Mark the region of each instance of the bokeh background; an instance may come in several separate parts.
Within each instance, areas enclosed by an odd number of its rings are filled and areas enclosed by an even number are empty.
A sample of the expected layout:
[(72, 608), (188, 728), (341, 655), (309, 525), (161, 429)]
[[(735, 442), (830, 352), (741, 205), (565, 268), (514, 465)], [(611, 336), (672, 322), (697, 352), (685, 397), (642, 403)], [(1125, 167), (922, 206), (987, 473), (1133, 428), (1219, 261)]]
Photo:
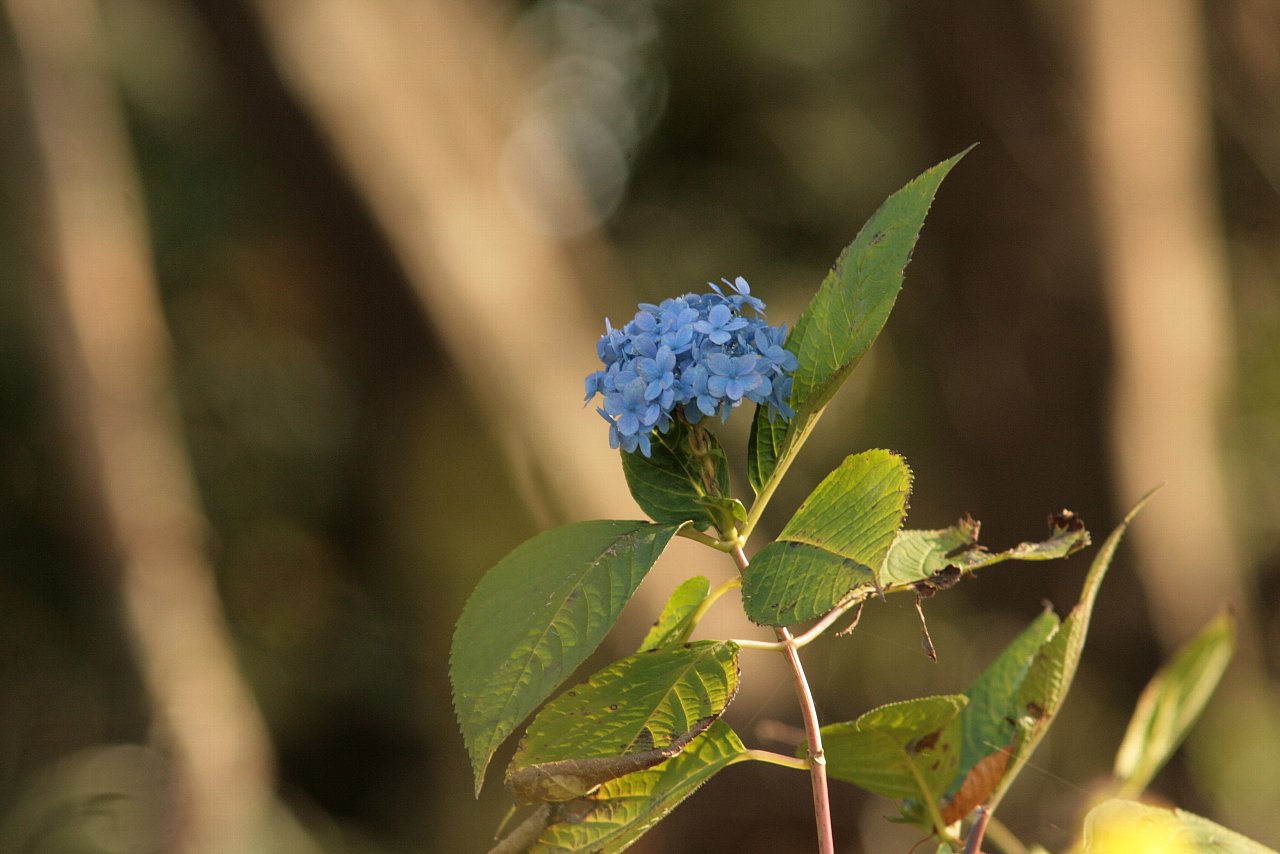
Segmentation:
[[(1001, 811), (1013, 832), (1061, 851), (1106, 777), (1136, 695), (1160, 661), (1224, 606), (1241, 621), (1241, 648), (1221, 691), (1153, 793), (1280, 846), (1280, 98), (1280, 6), (1265, 0), (996, 0), (992, 2), (551, 0), (3, 0), (0, 38), (0, 850), (7, 852), (482, 852), (508, 804), (495, 773), (478, 801), (450, 706), (446, 659), (453, 622), (480, 574), (540, 528), (578, 519), (635, 516), (602, 423), (579, 399), (604, 316), (625, 321), (636, 305), (744, 274), (778, 321), (794, 321), (835, 256), (886, 195), (935, 162), (979, 142), (942, 186), (889, 325), (802, 455), (762, 527), (777, 532), (796, 503), (848, 452), (890, 446), (913, 463), (912, 526), (942, 527), (971, 512), (991, 547), (1041, 537), (1047, 513), (1070, 507), (1102, 538), (1147, 487), (1166, 485), (1135, 525), (1102, 592), (1082, 670), (1061, 718)], [(1088, 567), (1086, 557), (992, 569), (927, 603), (939, 663), (925, 659), (910, 601), (872, 603), (855, 633), (805, 650), (824, 721), (848, 719), (881, 702), (961, 689), (1048, 600), (1066, 612)], [(786, 769), (747, 765), (722, 773), (635, 848), (643, 852), (799, 852), (813, 849), (807, 781)], [(743, 691), (729, 718), (750, 743), (781, 750), (799, 715), (773, 661), (746, 657)], [(627, 653), (680, 577), (732, 574), (685, 542), (674, 544), (593, 664)], [(843, 851), (904, 851), (920, 837), (884, 821), (892, 806), (836, 784), (837, 839)], [(705, 625), (708, 635), (758, 635), (727, 604)], [(741, 458), (746, 425), (728, 425), (722, 438)]]

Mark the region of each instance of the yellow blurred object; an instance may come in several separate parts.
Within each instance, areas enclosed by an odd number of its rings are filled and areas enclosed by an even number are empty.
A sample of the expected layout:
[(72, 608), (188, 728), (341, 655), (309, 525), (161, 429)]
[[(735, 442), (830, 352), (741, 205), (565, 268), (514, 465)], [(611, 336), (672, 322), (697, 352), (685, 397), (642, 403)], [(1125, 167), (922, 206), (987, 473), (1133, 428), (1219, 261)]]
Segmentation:
[(1138, 804), (1116, 801), (1110, 801), (1093, 812), (1086, 827), (1083, 851), (1087, 854), (1192, 854), (1195, 850), (1188, 832), (1172, 813)]

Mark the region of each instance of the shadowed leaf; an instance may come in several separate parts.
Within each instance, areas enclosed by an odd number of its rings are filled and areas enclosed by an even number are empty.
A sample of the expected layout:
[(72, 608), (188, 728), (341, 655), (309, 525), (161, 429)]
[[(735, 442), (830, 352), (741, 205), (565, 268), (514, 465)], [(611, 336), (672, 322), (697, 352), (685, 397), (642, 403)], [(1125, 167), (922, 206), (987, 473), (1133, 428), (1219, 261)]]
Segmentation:
[(488, 762), (500, 743), (584, 661), (614, 625), (623, 607), (681, 525), (602, 520), (572, 524), (539, 535), (523, 543), (485, 574), (466, 603), (455, 632), (450, 655), (450, 672), (456, 713), (472, 763), (478, 796)]
[(659, 617), (642, 642), (638, 651), (643, 652), (683, 643), (687, 640), (694, 627), (692, 620), (694, 614), (706, 598), (710, 589), (710, 582), (705, 576), (694, 576), (681, 583), (670, 596)]
[[(644, 512), (657, 522), (679, 522), (689, 520), (699, 531), (714, 526), (721, 527), (736, 517), (746, 519), (740, 503), (730, 497), (730, 483), (725, 454), (717, 438), (710, 430), (694, 428), (682, 420), (677, 420), (666, 434), (653, 434), (650, 458), (638, 453), (621, 453), (623, 470), (633, 498)], [(690, 437), (707, 444), (705, 456), (709, 462), (709, 470), (704, 471), (702, 459), (691, 451)]]

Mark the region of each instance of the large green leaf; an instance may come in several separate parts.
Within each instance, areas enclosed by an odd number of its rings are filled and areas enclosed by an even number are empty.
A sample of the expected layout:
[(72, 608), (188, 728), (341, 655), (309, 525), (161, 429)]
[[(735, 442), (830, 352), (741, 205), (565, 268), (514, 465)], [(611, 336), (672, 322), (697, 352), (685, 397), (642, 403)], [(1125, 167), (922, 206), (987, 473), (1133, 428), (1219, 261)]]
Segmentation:
[(752, 429), (748, 460), (750, 481), (757, 494), (765, 492), (768, 483), (798, 449), (828, 402), (868, 350), (883, 327), (901, 289), (905, 270), (939, 184), (967, 150), (929, 169), (887, 199), (838, 258), (785, 344), (799, 359), (789, 403), (797, 414), (790, 422), (768, 419), (767, 407), (758, 407)]
[(1095, 556), (1085, 580), (1080, 598), (1060, 627), (1041, 647), (1027, 672), (1017, 695), (1019, 733), (1009, 766), (988, 802), (989, 807), (994, 810), (1037, 746), (1059, 711), (1076, 673), (1086, 638), (1096, 597), (1120, 542), (1129, 524), (1153, 493), (1148, 493), (1130, 512), (1108, 537)]
[(762, 625), (785, 626), (821, 615), (846, 599), (856, 587), (875, 588), (877, 576), (904, 518), (912, 478), (904, 459), (886, 450), (873, 450), (849, 457), (819, 485), (797, 511), (776, 540), (757, 553), (743, 578), (743, 604), (749, 618)]
[(491, 755), (508, 735), (573, 672), (599, 644), (680, 525), (603, 520), (571, 524), (539, 535), (519, 546), (485, 574), (467, 602), (454, 634), (450, 658), (450, 672), (456, 713), (472, 763), (478, 796)]
[(603, 782), (659, 764), (682, 750), (720, 716), (737, 691), (739, 674), (737, 659), (739, 647), (734, 642), (707, 640), (639, 654), (611, 664), (545, 706), (530, 725), (507, 772), (506, 782), (518, 801), (568, 800), (588, 794)]
[[(633, 497), (644, 512), (657, 522), (677, 522), (689, 520), (699, 531), (712, 526), (726, 530), (736, 517), (746, 519), (740, 503), (730, 497), (730, 482), (725, 454), (716, 436), (704, 427), (691, 425), (679, 418), (666, 434), (653, 434), (651, 456), (622, 452), (621, 456), (624, 474)], [(695, 453), (691, 441), (700, 445), (701, 454)]]
[(1161, 669), (1146, 687), (1140, 697), (1115, 760), (1114, 772), (1126, 791), (1135, 795), (1142, 792), (1179, 746), (1210, 699), (1233, 654), (1235, 641), (1235, 621), (1229, 613), (1223, 613), (1208, 624), (1199, 635), (1181, 649), (1170, 663)]
[(625, 849), (718, 771), (745, 757), (746, 750), (737, 736), (723, 721), (715, 721), (707, 732), (699, 736), (680, 754), (650, 769), (633, 773), (605, 783), (593, 795), (556, 805), (552, 810), (550, 823), (529, 850), (530, 854), (545, 854), (589, 851), (610, 854)]
[(1066, 510), (1049, 516), (1050, 535), (1045, 541), (1024, 542), (1004, 551), (993, 553), (978, 544), (979, 522), (966, 517), (950, 528), (931, 530), (905, 530), (900, 532), (888, 554), (880, 578), (886, 591), (905, 589), (931, 579), (947, 570), (958, 570), (957, 576), (1007, 560), (1038, 561), (1062, 558), (1088, 546), (1090, 542), (1090, 534), (1076, 515)]
[(645, 652), (686, 642), (694, 627), (693, 616), (705, 600), (710, 590), (710, 582), (705, 576), (694, 576), (681, 583), (671, 595), (661, 613), (640, 645), (639, 652)]
[[(829, 777), (852, 783), (887, 798), (898, 800), (921, 800), (935, 803), (954, 776), (959, 762), (961, 746), (960, 714), (968, 701), (964, 695), (942, 695), (889, 704), (869, 711), (854, 721), (825, 726), (821, 730)], [(800, 745), (796, 755), (806, 756), (807, 746)]]
[(943, 806), (943, 819), (949, 823), (964, 817), (985, 800), (1003, 776), (1008, 759), (1010, 747), (1018, 732), (1015, 723), (1020, 712), (1017, 702), (1019, 688), (1043, 643), (1058, 629), (1059, 620), (1051, 610), (1045, 610), (1007, 646), (992, 664), (977, 677), (964, 692), (969, 702), (961, 714), (962, 745), (956, 775), (946, 788), (947, 799)]
[(1180, 809), (1168, 809), (1127, 800), (1111, 799), (1096, 806), (1086, 816), (1080, 854), (1205, 854), (1277, 854), (1274, 850), (1200, 816)]

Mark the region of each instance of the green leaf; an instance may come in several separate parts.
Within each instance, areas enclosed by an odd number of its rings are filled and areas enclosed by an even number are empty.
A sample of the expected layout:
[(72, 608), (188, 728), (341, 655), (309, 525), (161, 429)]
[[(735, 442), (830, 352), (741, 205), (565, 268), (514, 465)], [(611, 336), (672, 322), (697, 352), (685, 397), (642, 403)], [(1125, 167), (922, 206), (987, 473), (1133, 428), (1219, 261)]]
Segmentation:
[(1236, 634), (1235, 621), (1229, 613), (1223, 613), (1208, 624), (1197, 637), (1183, 647), (1169, 663), (1156, 674), (1141, 695), (1115, 760), (1114, 774), (1124, 785), (1124, 791), (1135, 795), (1142, 792), (1179, 746), (1210, 699), (1233, 654)]
[[(678, 418), (666, 434), (653, 433), (650, 458), (638, 453), (621, 453), (623, 471), (634, 499), (644, 512), (657, 522), (679, 522), (689, 520), (700, 531), (712, 526), (726, 531), (735, 517), (745, 519), (746, 514), (740, 502), (730, 497), (730, 483), (725, 453), (714, 433), (702, 427), (690, 425)], [(702, 455), (694, 453), (691, 441), (703, 448)]]
[(681, 583), (671, 595), (659, 617), (642, 642), (638, 651), (645, 652), (686, 642), (694, 627), (693, 616), (705, 600), (710, 590), (710, 580), (703, 576), (694, 576)]
[(699, 736), (680, 754), (650, 769), (633, 773), (605, 783), (591, 796), (556, 805), (550, 824), (529, 850), (530, 854), (589, 851), (610, 854), (625, 849), (717, 772), (743, 758), (747, 751), (737, 736), (723, 721), (716, 721), (705, 733)]
[(472, 763), (478, 796), (489, 760), (501, 742), (595, 650), (680, 525), (601, 520), (571, 524), (533, 537), (506, 556), (481, 579), (465, 606), (454, 635), (450, 658), (450, 672), (456, 713)]
[(948, 823), (964, 817), (984, 801), (1004, 774), (1009, 749), (1018, 732), (1014, 723), (1020, 712), (1017, 702), (1019, 688), (1043, 643), (1058, 629), (1059, 620), (1051, 610), (1045, 610), (1007, 646), (992, 664), (973, 681), (965, 692), (969, 702), (961, 714), (962, 745), (956, 775), (946, 788), (947, 799), (943, 806), (943, 819)]
[(1058, 630), (1041, 647), (1018, 691), (1018, 713), (1019, 737), (1010, 762), (1010, 767), (987, 803), (993, 811), (1037, 746), (1059, 711), (1075, 675), (1083, 649), (1096, 597), (1120, 542), (1130, 522), (1155, 492), (1144, 496), (1109, 536), (1098, 551), (1087, 574), (1079, 600)]
[[(821, 730), (829, 777), (855, 784), (884, 797), (897, 800), (914, 799), (935, 803), (953, 777), (959, 762), (961, 737), (959, 716), (968, 701), (963, 695), (942, 695), (889, 704), (867, 712), (854, 721), (825, 726)], [(797, 756), (806, 757), (807, 746), (797, 748)]]
[(1085, 817), (1081, 854), (1130, 854), (1134, 852), (1160, 852), (1164, 854), (1278, 854), (1274, 850), (1200, 816), (1178, 809), (1166, 809), (1128, 800), (1110, 799), (1096, 806)]
[(568, 800), (588, 794), (605, 781), (659, 764), (682, 750), (720, 716), (737, 691), (739, 674), (737, 659), (739, 647), (731, 641), (708, 640), (640, 654), (615, 662), (548, 704), (532, 721), (508, 770), (505, 782), (518, 801)]
[(884, 450), (873, 450), (849, 457), (817, 487), (784, 528), (777, 541), (760, 550), (743, 576), (743, 606), (751, 620), (763, 625), (785, 626), (827, 613), (859, 587), (875, 589), (876, 578), (904, 518), (912, 473), (901, 457)]
[(1090, 534), (1075, 514), (1065, 510), (1049, 517), (1050, 537), (1040, 542), (1024, 542), (1002, 552), (991, 553), (977, 543), (980, 523), (967, 517), (950, 528), (934, 530), (905, 530), (900, 532), (890, 551), (881, 574), (881, 582), (887, 591), (904, 589), (930, 579), (946, 569), (954, 568), (963, 574), (1008, 560), (1037, 561), (1064, 558), (1090, 545)]
[(837, 259), (810, 305), (803, 312), (785, 346), (799, 358), (789, 402), (797, 415), (789, 422), (768, 419), (766, 407), (758, 407), (751, 435), (748, 460), (750, 483), (758, 495), (773, 490), (770, 481), (788, 465), (832, 396), (866, 353), (884, 325), (902, 287), (904, 272), (939, 184), (967, 150), (924, 172), (886, 200)]

